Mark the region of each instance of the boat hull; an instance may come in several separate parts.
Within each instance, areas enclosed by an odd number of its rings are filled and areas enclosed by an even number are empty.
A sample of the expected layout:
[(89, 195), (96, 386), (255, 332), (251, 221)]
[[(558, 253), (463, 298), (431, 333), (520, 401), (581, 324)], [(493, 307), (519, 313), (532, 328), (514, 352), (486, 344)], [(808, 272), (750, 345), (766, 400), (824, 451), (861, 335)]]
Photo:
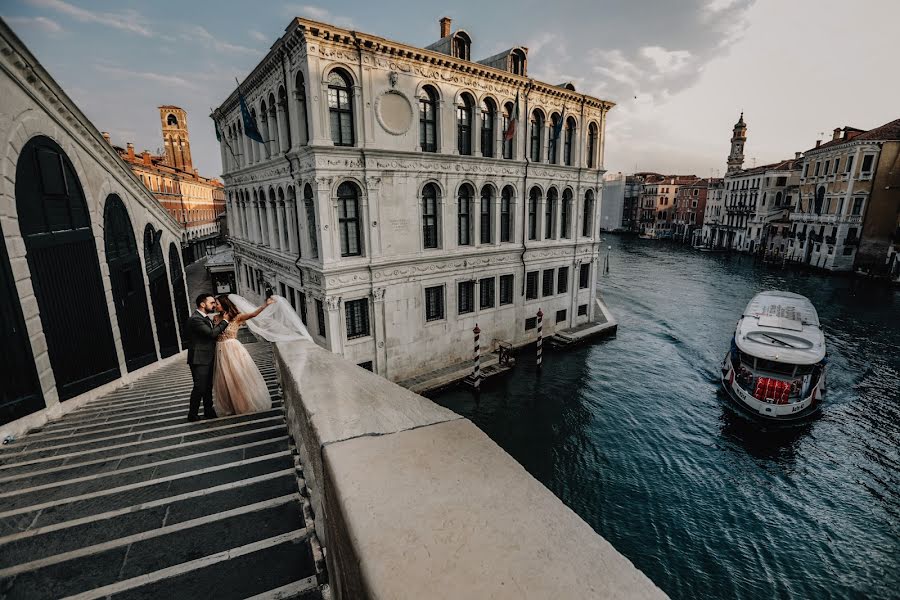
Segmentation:
[(787, 404), (778, 404), (762, 401), (755, 398), (740, 387), (736, 380), (734, 370), (731, 364), (729, 352), (723, 360), (721, 382), (722, 386), (731, 403), (748, 415), (762, 420), (772, 422), (796, 422), (809, 418), (819, 412), (824, 394), (824, 374), (803, 401)]

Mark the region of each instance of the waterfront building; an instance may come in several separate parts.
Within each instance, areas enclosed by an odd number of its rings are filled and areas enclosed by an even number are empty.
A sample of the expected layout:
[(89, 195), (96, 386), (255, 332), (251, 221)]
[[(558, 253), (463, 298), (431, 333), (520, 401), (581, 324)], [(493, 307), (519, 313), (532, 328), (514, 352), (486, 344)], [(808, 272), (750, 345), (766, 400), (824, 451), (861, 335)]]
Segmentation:
[[(133, 143), (128, 142), (125, 148), (114, 146), (119, 155), (165, 208), (182, 227), (181, 241), (185, 263), (190, 263), (207, 254), (225, 234), (221, 229), (222, 215), (225, 209), (224, 186), (219, 179), (202, 177), (193, 166), (187, 121), (186, 111), (176, 106), (166, 105), (158, 107), (164, 146), (164, 153), (155, 156), (145, 149), (140, 155), (136, 155)], [(109, 134), (104, 132), (104, 137), (109, 142)]]
[(689, 184), (680, 186), (676, 196), (674, 214), (674, 238), (683, 243), (694, 243), (695, 233), (702, 230), (703, 222), (711, 179), (705, 178)]
[(623, 217), (626, 180), (625, 175), (621, 173), (604, 175), (599, 218), (600, 231), (621, 231), (623, 227)]
[(678, 193), (678, 189), (682, 186), (692, 185), (699, 180), (695, 175), (675, 175), (662, 177), (657, 180), (652, 180), (646, 185), (641, 205), (647, 210), (647, 222), (648, 226), (642, 233), (653, 238), (673, 238), (675, 230), (675, 203)]
[(658, 184), (665, 179), (665, 176), (655, 173), (643, 173), (635, 175), (640, 178), (640, 194), (638, 203), (639, 207), (638, 211), (637, 230), (642, 236), (651, 237), (651, 233), (656, 220), (656, 209), (659, 199), (659, 188)]
[[(536, 313), (542, 308), (544, 336), (592, 321), (596, 309), (599, 198), (602, 190), (606, 116), (613, 103), (577, 92), (572, 84), (552, 85), (528, 77), (528, 49), (516, 46), (481, 61), (473, 60), (475, 43), (465, 30), (452, 31), (450, 19), (441, 19), (440, 40), (425, 49), (306, 19), (295, 19), (239, 87), (264, 142), (247, 137), (236, 90), (212, 114), (224, 134), (221, 147), (228, 214), (239, 292), (256, 301), (269, 289), (285, 291), (318, 344), (397, 382), (471, 358), (473, 329), (478, 324), (485, 350), (496, 340), (521, 345), (536, 338)], [(518, 114), (511, 140), (502, 135)]]
[(0, 373), (0, 439), (40, 425), (123, 383), (134, 380), (181, 350), (180, 327), (188, 312), (180, 250), (182, 228), (127, 166), (90, 121), (12, 31), (0, 19), (0, 137), (4, 138), (0, 206), (3, 242), (0, 246), (0, 351), (6, 363)]
[(626, 176), (623, 200), (623, 205), (622, 226), (624, 230), (634, 232), (639, 231), (639, 216), (641, 191), (644, 177), (640, 174)]
[(707, 199), (704, 211), (700, 242), (705, 246), (713, 248), (718, 248), (722, 247), (724, 237), (722, 225), (724, 218), (723, 212), (724, 208), (724, 193), (725, 187), (723, 178), (715, 178), (710, 180), (710, 183), (707, 189)]
[(900, 118), (869, 131), (848, 127), (834, 129), (832, 139), (805, 152), (800, 177), (799, 200), (789, 216), (792, 224), (788, 252), (791, 260), (835, 271), (861, 270), (878, 274), (889, 274), (893, 264), (897, 232), (897, 217), (900, 206)]

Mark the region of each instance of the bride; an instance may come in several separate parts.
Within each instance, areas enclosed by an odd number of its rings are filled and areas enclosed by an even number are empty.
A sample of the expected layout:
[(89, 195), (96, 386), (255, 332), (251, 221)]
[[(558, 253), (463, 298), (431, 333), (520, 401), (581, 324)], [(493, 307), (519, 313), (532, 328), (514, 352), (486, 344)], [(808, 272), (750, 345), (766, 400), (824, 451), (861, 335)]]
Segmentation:
[(220, 318), (227, 321), (228, 325), (217, 340), (213, 387), (214, 406), (218, 415), (243, 414), (271, 409), (271, 398), (264, 379), (249, 353), (241, 342), (237, 340), (238, 329), (245, 323), (252, 332), (270, 342), (301, 340), (313, 341), (302, 322), (286, 300), (279, 296), (270, 296), (262, 306), (255, 307), (243, 297), (233, 294), (217, 296)]

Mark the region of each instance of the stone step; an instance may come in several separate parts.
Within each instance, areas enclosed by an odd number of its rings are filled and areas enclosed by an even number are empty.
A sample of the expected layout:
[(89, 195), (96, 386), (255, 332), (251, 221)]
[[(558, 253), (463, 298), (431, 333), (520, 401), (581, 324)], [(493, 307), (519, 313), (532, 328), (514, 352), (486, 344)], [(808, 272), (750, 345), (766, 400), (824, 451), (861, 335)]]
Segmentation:
[[(301, 536), (307, 533), (299, 508), (299, 495), (292, 494), (140, 533), (0, 570), (0, 589), (4, 589), (9, 597), (36, 598), (54, 598), (70, 596), (141, 577), (151, 573), (221, 553), (286, 534)], [(71, 577), (71, 573), (81, 573), (81, 577)]]

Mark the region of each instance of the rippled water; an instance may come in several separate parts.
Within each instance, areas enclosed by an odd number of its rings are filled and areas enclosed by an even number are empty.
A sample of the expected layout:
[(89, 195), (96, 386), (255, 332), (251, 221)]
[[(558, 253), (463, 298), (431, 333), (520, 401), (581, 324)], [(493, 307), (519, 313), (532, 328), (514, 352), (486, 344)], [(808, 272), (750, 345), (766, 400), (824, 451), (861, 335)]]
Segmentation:
[[(530, 351), (523, 350), (514, 377), (488, 382), (477, 405), (469, 392), (451, 389), (434, 399), (471, 419), (674, 598), (900, 597), (900, 292), (867, 281), (770, 269), (742, 256), (709, 255), (666, 243), (610, 236), (612, 272), (600, 279), (603, 296), (619, 320), (618, 336), (570, 351), (545, 354), (543, 374), (536, 375)], [(779, 288), (808, 296), (816, 306), (825, 331), (829, 355), (828, 394), (820, 416), (797, 428), (767, 427), (733, 413), (719, 389), (717, 372), (740, 314), (754, 292)]]

